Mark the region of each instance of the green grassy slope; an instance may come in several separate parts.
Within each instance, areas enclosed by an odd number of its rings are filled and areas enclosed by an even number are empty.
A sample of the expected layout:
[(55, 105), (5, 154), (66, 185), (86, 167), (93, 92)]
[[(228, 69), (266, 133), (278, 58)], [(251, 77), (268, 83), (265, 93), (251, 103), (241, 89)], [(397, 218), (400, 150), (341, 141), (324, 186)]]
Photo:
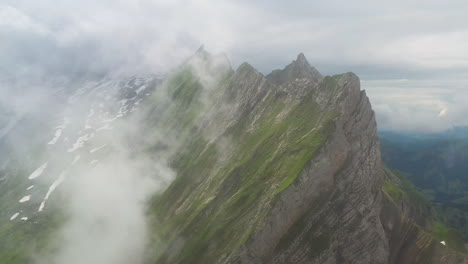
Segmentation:
[[(150, 210), (154, 220), (155, 240), (162, 241), (165, 248), (159, 248), (152, 252), (151, 263), (212, 263), (226, 259), (246, 242), (268, 213), (279, 194), (295, 181), (307, 162), (311, 160), (333, 130), (333, 112), (323, 112), (314, 100), (316, 90), (312, 90), (300, 102), (281, 95), (275, 86), (270, 86), (271, 91), (252, 109), (245, 112), (236, 120), (215, 140), (207, 141), (200, 130), (192, 130), (184, 149), (174, 157), (173, 166), (177, 172), (177, 178), (161, 196), (155, 198)], [(325, 78), (321, 85), (321, 89), (327, 89), (332, 97), (338, 76)], [(239, 80), (234, 75), (225, 83), (227, 92), (238, 84)], [(189, 82), (186, 82), (177, 89), (198, 89)]]
[(389, 169), (385, 167), (384, 172), (386, 175), (386, 179), (382, 188), (384, 192), (400, 211), (402, 222), (410, 221), (410, 223), (420, 235), (436, 242), (427, 243), (426, 246), (421, 248), (422, 252), (428, 251), (422, 255), (427, 255), (431, 253), (428, 247), (435, 243), (437, 244), (442, 241), (446, 242), (446, 246), (461, 256), (468, 257), (468, 253), (464, 245), (464, 242), (460, 232), (455, 229), (446, 227), (443, 222), (439, 221), (428, 197), (424, 194), (406, 178), (404, 174)]
[(382, 158), (391, 168), (404, 172), (407, 178), (419, 188), (428, 197), (432, 204), (437, 210), (438, 216), (445, 225), (455, 228), (461, 231), (465, 241), (468, 241), (468, 162), (468, 142), (466, 139), (424, 138), (407, 136), (395, 133), (381, 133), (382, 141)]

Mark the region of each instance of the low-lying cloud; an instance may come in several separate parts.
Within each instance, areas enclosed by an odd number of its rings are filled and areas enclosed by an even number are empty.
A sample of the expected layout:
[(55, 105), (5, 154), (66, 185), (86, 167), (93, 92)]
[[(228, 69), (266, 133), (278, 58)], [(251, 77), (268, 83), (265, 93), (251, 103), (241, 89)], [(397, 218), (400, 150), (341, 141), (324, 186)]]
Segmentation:
[(376, 112), (379, 129), (384, 130), (390, 130), (406, 132), (420, 132), (433, 133), (445, 131), (455, 126), (468, 126), (468, 105), (466, 105), (468, 98), (468, 81), (464, 80), (421, 80), (417, 81), (405, 80), (385, 80), (363, 81), (361, 86), (366, 89), (372, 103), (373, 108)]
[[(41, 121), (50, 123), (51, 127), (47, 131), (48, 137), (43, 137), (42, 152), (32, 160), (36, 165), (47, 164), (40, 169), (40, 174), (30, 179), (32, 184), (39, 185), (33, 198), (42, 200), (40, 206), (33, 211), (26, 210), (21, 214), (38, 217), (53, 217), (48, 213), (57, 208), (65, 217), (64, 225), (52, 227), (57, 231), (47, 235), (53, 238), (47, 242), (55, 246), (53, 252), (38, 252), (34, 259), (37, 264), (89, 263), (112, 264), (143, 263), (152, 232), (147, 224), (148, 200), (168, 186), (175, 176), (168, 164), (169, 152), (172, 148), (170, 135), (156, 124), (152, 124), (152, 129), (146, 129), (146, 124), (150, 122), (146, 106), (156, 103), (169, 103), (167, 97), (160, 97), (161, 92), (155, 93), (153, 88), (155, 76), (147, 76), (136, 79), (114, 79), (83, 83), (74, 93), (57, 95), (67, 102), (60, 106), (53, 106), (60, 110), (50, 115), (35, 117)], [(14, 146), (20, 147), (25, 143), (24, 138), (18, 138), (16, 142), (9, 142)], [(154, 150), (154, 146), (165, 143), (165, 148)], [(41, 191), (40, 186), (48, 186)]]

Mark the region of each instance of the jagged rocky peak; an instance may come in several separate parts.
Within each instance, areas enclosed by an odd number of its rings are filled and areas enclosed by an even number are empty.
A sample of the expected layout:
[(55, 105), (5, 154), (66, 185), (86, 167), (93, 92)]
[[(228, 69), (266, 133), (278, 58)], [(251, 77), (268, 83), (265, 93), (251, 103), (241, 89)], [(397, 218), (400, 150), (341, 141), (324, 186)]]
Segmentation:
[(201, 45), (192, 56), (189, 61), (191, 61), (195, 59), (200, 59), (208, 61), (212, 59), (213, 55), (205, 49), (204, 45)]
[(256, 70), (253, 66), (246, 62), (244, 62), (238, 67), (235, 74), (244, 77), (250, 75), (258, 76), (262, 76), (262, 74)]
[(196, 53), (206, 53), (206, 51), (204, 45), (203, 44), (197, 49)]
[(307, 79), (311, 80), (316, 83), (320, 81), (323, 77), (315, 68), (310, 65), (303, 53), (300, 53), (294, 61), (281, 70), (275, 70), (266, 76), (268, 80), (278, 85), (282, 85), (288, 82), (293, 81), (297, 79)]
[(265, 84), (267, 83), (263, 74), (257, 71), (253, 66), (248, 63), (244, 62), (237, 69), (232, 77), (230, 85), (227, 88), (227, 92), (226, 96), (231, 100), (237, 102), (238, 106), (245, 109), (249, 109), (248, 105), (252, 106), (256, 100), (260, 100), (271, 87)]
[[(160, 264), (211, 263), (246, 264), (317, 263), (372, 263), (385, 264), (408, 263), (440, 263), (440, 262), (413, 262), (406, 254), (426, 256), (426, 252), (419, 253), (419, 238), (425, 234), (430, 241), (430, 234), (420, 231), (398, 207), (399, 201), (387, 200), (382, 188), (384, 181), (375, 116), (365, 92), (361, 91), (359, 78), (353, 73), (322, 77), (307, 61), (301, 52), (294, 61), (283, 69), (275, 71), (265, 77), (248, 63), (241, 64), (222, 86), (220, 94), (209, 111), (201, 112), (194, 111), (198, 106), (194, 103), (189, 104), (188, 111), (173, 111), (182, 114), (179, 120), (184, 118), (184, 114), (190, 113), (190, 120), (203, 120), (203, 123), (186, 122), (187, 143), (175, 159), (173, 168), (177, 173), (177, 178), (150, 209), (158, 213), (154, 226), (162, 230), (161, 238), (167, 245), (165, 249), (157, 251), (152, 262)], [(207, 60), (212, 56), (202, 48), (196, 53)], [(185, 81), (180, 87), (187, 90), (199, 87)], [(438, 242), (432, 243), (443, 249)], [(200, 115), (193, 119), (192, 113)], [(432, 248), (426, 247), (428, 253)]]
[(239, 96), (245, 99), (240, 101), (244, 102), (250, 99), (256, 95), (259, 89), (261, 90), (264, 83), (265, 83), (263, 74), (257, 71), (253, 66), (246, 62), (244, 62), (238, 67), (233, 75), (232, 80), (232, 84), (228, 88), (228, 96), (233, 100), (240, 100)]
[(198, 75), (208, 76), (224, 76), (233, 72), (231, 64), (227, 56), (223, 53), (217, 54), (213, 54), (209, 52), (205, 49), (204, 45), (201, 45), (191, 58), (187, 61), (186, 65), (190, 66), (195, 70)]

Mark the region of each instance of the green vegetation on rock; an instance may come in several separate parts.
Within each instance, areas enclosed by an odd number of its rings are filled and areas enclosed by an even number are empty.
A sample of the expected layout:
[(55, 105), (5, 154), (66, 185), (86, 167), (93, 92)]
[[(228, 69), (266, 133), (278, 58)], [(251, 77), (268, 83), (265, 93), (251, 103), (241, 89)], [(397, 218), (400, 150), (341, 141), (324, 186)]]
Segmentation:
[(445, 241), (446, 245), (450, 248), (456, 250), (456, 251), (465, 253), (466, 249), (464, 245), (463, 239), (459, 232), (455, 229), (446, 227), (444, 223), (443, 223), (439, 221), (434, 224), (434, 228), (432, 234), (434, 237), (441, 241)]
[[(311, 160), (334, 129), (332, 120), (336, 115), (332, 112), (322, 111), (314, 99), (316, 91), (312, 90), (300, 101), (280, 95), (275, 86), (271, 86), (263, 99), (250, 110), (243, 111), (239, 118), (223, 131), (220, 137), (210, 141), (205, 140), (201, 130), (195, 130), (181, 152), (173, 158), (173, 167), (177, 170), (178, 177), (161, 196), (155, 198), (151, 210), (155, 217), (158, 240), (166, 241), (172, 247), (161, 250), (162, 254), (153, 256), (157, 263), (212, 263), (228, 258), (247, 242), (255, 230), (263, 224), (263, 219), (267, 216), (280, 193), (293, 184), (306, 165)], [(331, 97), (337, 83), (336, 76), (327, 78), (322, 84), (322, 89), (328, 89)], [(234, 89), (239, 81), (234, 75), (225, 85), (228, 91)], [(183, 247), (173, 248), (177, 243), (183, 243)], [(194, 84), (193, 89), (198, 89), (198, 85)], [(167, 85), (180, 84), (179, 81)], [(169, 90), (181, 89), (169, 87)]]
[(437, 217), (447, 226), (458, 229), (463, 235), (464, 241), (468, 243), (468, 179), (467, 175), (468, 167), (468, 154), (468, 142), (464, 129), (461, 134), (462, 136), (448, 133), (448, 134), (419, 135), (417, 134), (402, 134), (391, 132), (380, 132), (381, 140), (382, 157), (385, 163), (393, 169), (403, 172), (405, 175), (404, 179), (409, 179), (430, 201), (437, 212)]

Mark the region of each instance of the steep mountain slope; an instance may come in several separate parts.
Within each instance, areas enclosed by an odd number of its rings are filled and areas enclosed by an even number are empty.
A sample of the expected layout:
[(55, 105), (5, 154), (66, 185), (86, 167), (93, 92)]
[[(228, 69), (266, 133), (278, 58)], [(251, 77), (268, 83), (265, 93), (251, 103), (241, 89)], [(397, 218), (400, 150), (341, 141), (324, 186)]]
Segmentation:
[[(110, 79), (83, 83), (74, 91), (63, 90), (38, 108), (31, 112), (24, 113), (0, 140), (0, 263), (39, 263), (39, 255), (54, 252), (62, 241), (59, 230), (70, 217), (68, 206), (69, 196), (74, 192), (61, 190), (64, 184), (80, 177), (101, 162), (115, 150), (113, 144), (102, 145), (105, 141), (112, 143), (112, 138), (117, 134), (116, 130), (122, 129), (121, 122), (137, 109), (139, 104), (154, 91), (154, 87), (161, 81), (155, 76), (147, 76), (118, 79)], [(52, 259), (48, 259), (45, 263), (53, 263)], [(106, 186), (113, 186), (110, 181)], [(83, 201), (84, 206), (90, 205)]]
[[(335, 188), (335, 182), (331, 177), (347, 161), (347, 142), (344, 136), (343, 125), (351, 130), (354, 120), (346, 108), (357, 106), (355, 111), (366, 117), (366, 113), (359, 112), (368, 102), (359, 91), (356, 77), (351, 74), (329, 77), (319, 82), (305, 78), (294, 78), (284, 86), (277, 87), (268, 82), (264, 77), (249, 65), (243, 63), (224, 85), (225, 92), (212, 109), (220, 109), (223, 104), (228, 108), (216, 114), (214, 118), (224, 120), (227, 125), (217, 132), (218, 136), (209, 142), (203, 139), (204, 131), (217, 130), (207, 123), (189, 143), (186, 151), (174, 161), (180, 175), (156, 204), (156, 211), (166, 218), (160, 220), (168, 225), (160, 229), (168, 231), (164, 240), (170, 239), (177, 243), (178, 239), (171, 226), (190, 236), (185, 240), (186, 248), (181, 252), (172, 251), (172, 256), (163, 255), (160, 259), (169, 263), (182, 262), (214, 262), (220, 258), (241, 258), (254, 262), (267, 257), (274, 248), (269, 239), (276, 239), (277, 243), (311, 203)], [(321, 170), (323, 175), (317, 174), (316, 182), (310, 181), (308, 186), (295, 185), (294, 182), (303, 181), (303, 168), (311, 166), (310, 161), (320, 151), (328, 151), (319, 155), (320, 159), (311, 162), (316, 164), (308, 170)], [(237, 255), (222, 255), (228, 252), (236, 253), (234, 249), (240, 249), (246, 242), (262, 249), (253, 254), (247, 251)], [(271, 219), (271, 213), (281, 208), (290, 212), (278, 215), (286, 219)], [(260, 234), (261, 226), (271, 226), (272, 232)], [(345, 193), (338, 188), (335, 194), (345, 198)], [(297, 198), (287, 195), (294, 187)], [(317, 205), (328, 207), (325, 199)], [(339, 136), (334, 135), (338, 123)], [(331, 143), (322, 146), (332, 136)], [(351, 92), (343, 87), (353, 86)], [(375, 134), (375, 125), (369, 133)], [(369, 109), (367, 118), (373, 114)], [(358, 194), (355, 199), (363, 199)], [(374, 203), (371, 197), (369, 204)], [(323, 155), (329, 156), (323, 160)], [(343, 116), (343, 120), (336, 117)], [(257, 239), (251, 237), (259, 235)]]
[(435, 212), (428, 201), (423, 194), (418, 191), (404, 176), (384, 168), (384, 176), (385, 180), (383, 188), (383, 205), (380, 217), (388, 238), (390, 249), (390, 254), (389, 263), (467, 263), (466, 249), (460, 235), (457, 230), (447, 228), (442, 223), (435, 221)]
[(437, 208), (439, 213), (439, 217), (449, 226), (459, 229), (463, 233), (465, 241), (468, 241), (468, 155), (468, 141), (465, 139), (449, 139), (435, 135), (431, 138), (427, 135), (420, 136), (416, 135), (408, 135), (386, 132), (381, 132), (383, 159), (389, 166), (400, 171), (404, 172), (407, 176), (417, 187), (421, 189)]
[[(265, 77), (246, 62), (217, 83), (213, 103), (200, 112), (182, 149), (174, 156), (172, 164), (178, 175), (176, 179), (162, 195), (155, 198), (151, 206), (156, 246), (147, 263), (438, 263), (441, 256), (452, 261), (463, 261), (463, 257), (449, 258), (451, 251), (430, 234), (430, 223), (420, 229), (411, 209), (404, 210), (383, 192), (385, 173), (381, 163), (379, 145), (374, 114), (365, 92), (360, 91), (358, 78), (352, 73), (323, 77), (301, 55), (283, 70), (278, 70)], [(194, 82), (177, 82), (175, 87), (186, 94), (195, 87), (203, 87), (195, 70), (189, 67), (173, 75), (172, 80), (188, 79)], [(433, 247), (421, 246), (418, 239), (424, 234), (427, 243), (439, 249), (440, 255), (432, 255)], [(191, 96), (190, 100), (200, 100), (201, 96)], [(406, 234), (408, 228), (414, 231), (411, 236)]]
[(180, 67), (163, 80), (156, 76), (107, 80), (88, 83), (59, 98), (64, 103), (50, 110), (46, 123), (37, 122), (45, 115), (32, 113), (20, 119), (2, 139), (0, 187), (0, 263), (113, 263), (360, 263), (467, 263), (463, 246), (452, 231), (434, 221), (433, 210), (412, 185), (382, 165), (375, 118), (366, 94), (360, 90), (359, 78), (351, 73), (325, 77), (309, 64), (303, 54), (283, 69), (265, 76), (246, 63), (233, 70), (226, 56), (209, 54), (202, 47)]

